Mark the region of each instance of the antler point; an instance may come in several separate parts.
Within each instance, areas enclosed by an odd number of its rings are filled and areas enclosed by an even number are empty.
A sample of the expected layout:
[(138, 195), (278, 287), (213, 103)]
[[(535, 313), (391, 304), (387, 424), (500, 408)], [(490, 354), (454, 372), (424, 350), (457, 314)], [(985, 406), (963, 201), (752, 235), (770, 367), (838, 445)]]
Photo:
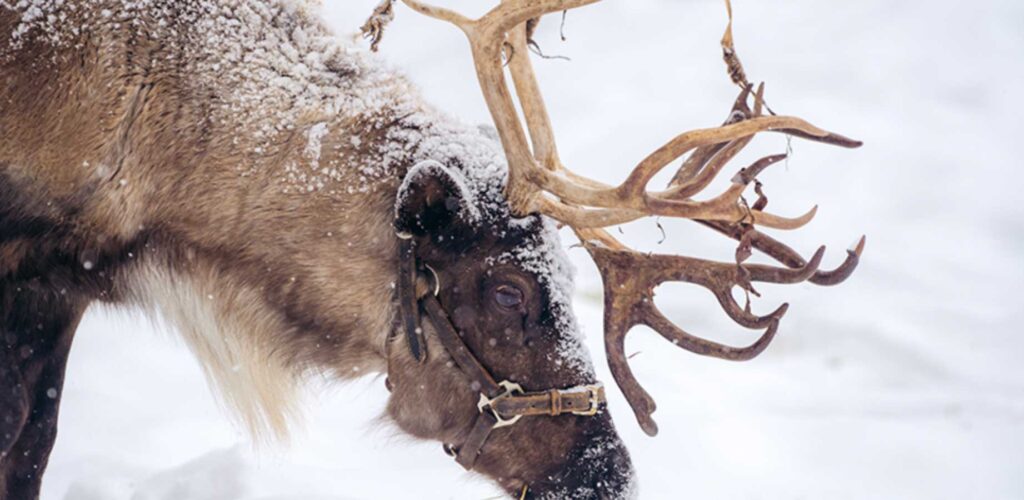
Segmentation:
[(866, 242), (866, 235), (862, 235), (861, 238), (850, 247), (849, 251), (857, 255), (858, 257), (862, 255)]
[(816, 215), (819, 208), (819, 204), (815, 204), (804, 216), (799, 219), (803, 221), (801, 226), (806, 224), (810, 222)]

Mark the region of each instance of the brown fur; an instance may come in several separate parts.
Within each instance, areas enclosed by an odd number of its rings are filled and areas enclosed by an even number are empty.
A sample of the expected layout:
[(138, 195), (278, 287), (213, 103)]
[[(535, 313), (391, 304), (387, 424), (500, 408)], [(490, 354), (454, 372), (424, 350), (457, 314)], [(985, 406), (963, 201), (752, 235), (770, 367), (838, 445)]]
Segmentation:
[[(312, 106), (287, 127), (269, 133), (251, 128), (254, 122), (226, 104), (232, 88), (206, 85), (201, 75), (189, 73), (192, 55), (178, 50), (194, 42), (154, 35), (156, 20), (136, 13), (137, 23), (124, 22), (114, 0), (108, 6), (73, 2), (79, 16), (100, 19), (102, 7), (114, 8), (113, 21), (76, 32), (65, 30), (59, 43), (30, 30), (15, 46), (4, 45), (21, 23), (17, 13), (0, 6), (0, 291), (8, 296), (29, 282), (51, 296), (67, 292), (67, 313), (51, 327), (53, 338), (68, 339), (81, 312), (92, 301), (141, 306), (173, 322), (200, 359), (213, 385), (249, 428), (260, 435), (283, 437), (295, 412), (294, 389), (305, 375), (322, 372), (338, 379), (389, 370), (388, 339), (398, 312), (393, 290), (397, 266), (393, 222), (396, 191), (409, 165), (370, 180), (357, 168), (340, 168), (328, 187), (305, 192), (285, 182), (292, 166), (313, 163), (306, 150), (312, 124), (326, 124), (320, 147), (326, 164), (339, 165), (347, 160), (374, 161), (392, 128), (402, 126), (415, 133), (418, 126), (396, 115), (408, 86), (398, 78), (385, 83), (395, 101), (374, 101), (375, 108), (325, 115)], [(388, 412), (404, 430), (421, 437), (457, 443), (466, 436), (475, 414), (475, 394), (431, 334), (427, 335), (430, 362), (417, 365), (403, 349), (401, 337), (392, 337), (390, 371), (396, 388)], [(525, 482), (547, 481), (571, 467), (567, 460), (597, 436), (611, 438), (613, 462), (628, 471), (628, 459), (606, 416), (585, 420), (567, 416), (518, 426), (493, 437), (479, 468), (513, 493)], [(489, 347), (484, 332), (509, 330), (479, 312), (455, 317), (461, 328), (478, 334), (466, 339), (499, 376), (514, 377), (535, 388), (564, 387), (591, 381), (593, 374), (553, 366), (544, 328), (534, 327), (517, 341)], [(490, 270), (486, 261), (520, 242), (478, 235), (472, 251), (429, 250), (446, 276), (478, 279)], [(533, 276), (510, 269), (533, 299), (543, 301)], [(5, 332), (25, 319), (28, 309), (5, 306)], [(190, 2), (165, 2), (172, 20), (188, 21)], [(476, 294), (447, 289), (443, 300), (454, 310)], [(280, 13), (314, 24), (302, 11)], [(15, 470), (18, 465), (0, 458), (0, 470)], [(63, 358), (40, 360), (63, 369)], [(425, 235), (424, 247), (438, 242)]]
[[(185, 334), (198, 355), (213, 364), (253, 353), (253, 364), (276, 363), (286, 376), (296, 376), (309, 369), (328, 367), (345, 376), (350, 366), (363, 365), (367, 370), (382, 369), (383, 340), (392, 320), (390, 284), (393, 278), (393, 242), (389, 237), (394, 188), (342, 196), (283, 193), (277, 178), (283, 164), (301, 155), (298, 134), (280, 134), (263, 156), (249, 153), (258, 147), (232, 121), (220, 122), (209, 114), (211, 96), (197, 95), (184, 76), (145, 55), (159, 52), (158, 42), (112, 31), (82, 40), (79, 50), (57, 52), (40, 39), (33, 39), (2, 66), (6, 87), (0, 125), (5, 137), (0, 145), (6, 196), (17, 193), (19, 211), (27, 216), (52, 220), (60, 225), (66, 237), (52, 243), (95, 273), (107, 273), (111, 278), (96, 298), (155, 306), (162, 300), (151, 288), (175, 286), (177, 292), (208, 300), (221, 328), (247, 336), (255, 352), (227, 354), (220, 362), (202, 339)], [(285, 433), (284, 415), (246, 415), (247, 422), (265, 420), (271, 432)], [(325, 141), (325, 149), (358, 132), (339, 125)], [(1, 10), (0, 34), (11, 32), (12, 15)], [(5, 243), (2, 252), (13, 256), (24, 243)], [(130, 246), (138, 247), (127, 260), (111, 256)], [(241, 179), (237, 165), (251, 165), (254, 173)], [(7, 270), (22, 266), (12, 258), (2, 262)], [(106, 43), (133, 47), (131, 51), (108, 49)], [(209, 368), (213, 372), (231, 372), (232, 365)], [(262, 411), (278, 412), (276, 403), (262, 406)], [(359, 155), (359, 150), (338, 153)], [(238, 382), (217, 381), (230, 386)]]

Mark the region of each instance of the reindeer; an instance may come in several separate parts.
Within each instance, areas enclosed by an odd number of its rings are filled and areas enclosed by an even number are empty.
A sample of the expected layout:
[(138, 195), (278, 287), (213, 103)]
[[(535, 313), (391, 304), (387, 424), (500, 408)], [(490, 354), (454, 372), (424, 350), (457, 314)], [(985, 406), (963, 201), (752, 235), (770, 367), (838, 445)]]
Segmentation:
[[(818, 271), (824, 248), (808, 260), (755, 228), (795, 229), (810, 220), (814, 212), (793, 219), (766, 213), (764, 197), (749, 207), (741, 196), (759, 172), (782, 157), (767, 157), (740, 171), (727, 191), (703, 202), (693, 201), (757, 133), (769, 130), (853, 148), (860, 144), (792, 117), (763, 115), (763, 89), (748, 84), (729, 43), (723, 45), (741, 93), (723, 126), (682, 133), (641, 161), (618, 187), (574, 175), (559, 160), (553, 132), (528, 56), (532, 32), (541, 16), (591, 4), (598, 0), (505, 0), (478, 20), (412, 0), (402, 2), (419, 13), (452, 23), (466, 33), (496, 133), (463, 125), (426, 105), (405, 80), (369, 55), (346, 50), (304, 4), (280, 0), (39, 0), (33, 2), (2, 0), (0, 4), (0, 283), (0, 499), (35, 499), (55, 436), (64, 369), (76, 326), (90, 303), (138, 307), (175, 324), (225, 402), (258, 439), (283, 439), (297, 414), (296, 389), (308, 377), (348, 378), (374, 373), (386, 374), (389, 419), (410, 436), (441, 442), (461, 466), (489, 477), (515, 498), (628, 498), (637, 495), (634, 469), (606, 409), (605, 395), (583, 344), (571, 309), (571, 272), (560, 243), (558, 225), (573, 229), (604, 275), (607, 355), (614, 376), (646, 433), (656, 434), (653, 400), (631, 375), (623, 348), (625, 335), (635, 324), (647, 325), (677, 345), (699, 354), (734, 360), (753, 358), (772, 341), (787, 306), (761, 317), (738, 305), (730, 292), (735, 286), (754, 293), (752, 282), (836, 284), (851, 275), (863, 248), (863, 240), (834, 271)], [(677, 255), (652, 255), (628, 249), (602, 228), (649, 216), (692, 219), (740, 241), (735, 263), (718, 263)], [(664, 281), (688, 281), (708, 288), (739, 325), (766, 330), (755, 344), (739, 349), (700, 339), (671, 324), (653, 305), (653, 288)], [(655, 174), (688, 153), (667, 191), (649, 191), (647, 185)], [(384, 1), (364, 28), (376, 46), (394, 6)], [(754, 248), (784, 264), (780, 268), (743, 262)]]

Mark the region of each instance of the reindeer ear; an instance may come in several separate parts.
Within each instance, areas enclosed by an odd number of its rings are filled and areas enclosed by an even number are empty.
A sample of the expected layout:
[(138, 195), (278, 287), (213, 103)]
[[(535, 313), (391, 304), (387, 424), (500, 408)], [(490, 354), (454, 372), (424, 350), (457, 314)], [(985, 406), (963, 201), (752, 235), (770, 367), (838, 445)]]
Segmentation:
[(397, 193), (395, 226), (397, 231), (420, 236), (449, 236), (453, 237), (471, 232), (480, 218), (472, 194), (467, 187), (465, 179), (460, 172), (448, 168), (436, 161), (428, 160), (418, 164), (409, 170)]

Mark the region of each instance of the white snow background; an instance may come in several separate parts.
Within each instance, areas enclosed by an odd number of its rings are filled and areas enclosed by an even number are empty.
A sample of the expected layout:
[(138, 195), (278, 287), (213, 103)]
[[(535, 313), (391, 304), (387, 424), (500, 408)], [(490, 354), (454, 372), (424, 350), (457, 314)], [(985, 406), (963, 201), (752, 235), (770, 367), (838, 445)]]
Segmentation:
[[(800, 231), (777, 235), (808, 256), (820, 242), (830, 246), (824, 268), (837, 265), (856, 236), (868, 234), (867, 249), (858, 273), (838, 288), (764, 286), (754, 311), (764, 313), (785, 300), (793, 304), (773, 345), (756, 361), (740, 364), (698, 357), (674, 347), (650, 331), (635, 330), (627, 344), (637, 376), (657, 400), (661, 435), (651, 439), (641, 432), (616, 387), (610, 391), (611, 412), (634, 458), (643, 499), (678, 498), (834, 499), (853, 498), (1024, 498), (1024, 302), (1024, 213), (1017, 195), (1022, 179), (1017, 140), (1022, 131), (1019, 84), (1024, 78), (1024, 4), (1018, 0), (825, 2), (806, 0), (735, 0), (737, 47), (751, 79), (768, 81), (767, 100), (774, 109), (865, 141), (863, 149), (848, 151), (794, 139), (792, 159), (764, 174), (772, 210), (793, 216), (820, 202), (818, 219)], [(256, 451), (211, 399), (196, 362), (178, 340), (137, 316), (95, 308), (81, 326), (70, 359), (57, 443), (44, 484), (43, 500), (189, 500), (486, 499), (501, 492), (464, 472), (433, 443), (414, 442), (377, 420), (387, 395), (381, 377), (310, 391), (308, 423), (288, 448)], [(616, 184), (641, 157), (682, 130), (720, 124), (737, 92), (726, 78), (718, 44), (726, 20), (721, 0), (610, 0), (568, 13), (564, 42), (559, 41), (557, 15), (542, 24), (539, 38), (545, 51), (573, 59), (535, 61), (568, 166)], [(474, 124), (488, 121), (461, 33), (400, 6), (381, 47), (381, 57), (407, 72), (433, 104)], [(681, 326), (696, 334), (741, 345), (756, 335), (730, 322), (709, 293), (697, 287), (662, 286), (658, 301)], [(665, 221), (666, 241), (651, 220), (625, 227), (624, 240), (654, 250), (730, 260), (735, 243), (692, 223)], [(569, 251), (579, 270), (575, 307), (602, 378), (612, 384), (603, 357), (599, 276), (583, 249)], [(341, 37), (356, 31), (376, 0), (325, 0), (324, 13)], [(737, 169), (761, 154), (785, 151), (785, 137), (769, 135), (734, 162)], [(479, 14), (491, 3), (461, 0), (444, 3)]]

